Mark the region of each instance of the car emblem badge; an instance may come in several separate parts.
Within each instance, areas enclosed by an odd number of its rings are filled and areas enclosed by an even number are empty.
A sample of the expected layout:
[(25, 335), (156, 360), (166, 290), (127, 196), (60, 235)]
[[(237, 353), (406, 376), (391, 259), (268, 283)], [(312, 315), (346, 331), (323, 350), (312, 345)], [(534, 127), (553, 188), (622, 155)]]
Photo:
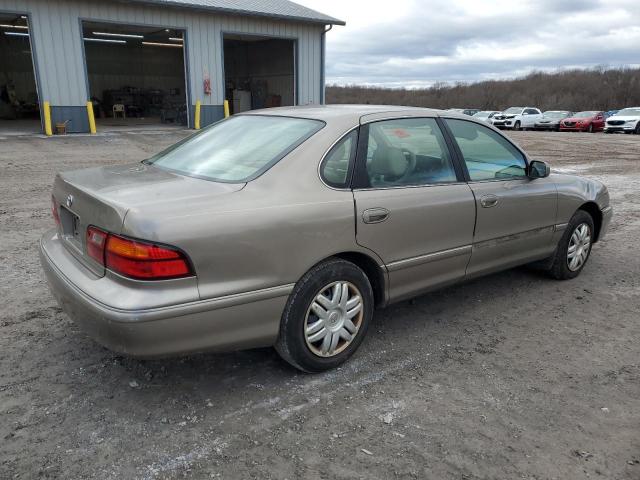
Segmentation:
[(73, 203), (74, 199), (73, 195), (69, 194), (66, 199), (66, 203), (67, 207), (71, 207)]

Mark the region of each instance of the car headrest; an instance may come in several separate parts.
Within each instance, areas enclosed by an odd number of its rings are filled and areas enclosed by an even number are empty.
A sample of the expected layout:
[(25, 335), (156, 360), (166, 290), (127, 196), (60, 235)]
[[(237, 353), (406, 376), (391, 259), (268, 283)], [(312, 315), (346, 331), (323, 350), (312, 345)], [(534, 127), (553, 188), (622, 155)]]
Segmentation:
[(404, 174), (407, 168), (407, 160), (401, 149), (396, 147), (378, 147), (374, 153), (370, 164), (368, 168), (370, 174), (375, 175), (380, 175), (398, 177)]

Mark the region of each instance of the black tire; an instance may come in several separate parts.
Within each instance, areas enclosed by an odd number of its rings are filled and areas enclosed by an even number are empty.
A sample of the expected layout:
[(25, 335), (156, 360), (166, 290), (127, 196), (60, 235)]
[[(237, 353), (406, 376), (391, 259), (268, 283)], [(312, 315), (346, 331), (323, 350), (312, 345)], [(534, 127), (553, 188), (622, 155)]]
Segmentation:
[(636, 126), (635, 131), (634, 129), (635, 134), (636, 134), (640, 135), (640, 121), (639, 121)]
[(594, 131), (594, 129), (593, 124), (590, 124), (587, 130), (588, 133), (593, 133)]
[[(285, 307), (281, 320), (279, 336), (275, 348), (282, 358), (297, 369), (310, 373), (319, 372), (335, 368), (346, 361), (358, 348), (366, 335), (373, 315), (374, 305), (374, 298), (371, 285), (366, 275), (359, 267), (352, 263), (338, 258), (332, 258), (317, 265), (307, 272), (296, 284)], [(307, 319), (307, 313), (316, 297), (330, 284), (339, 281), (349, 282), (358, 289), (362, 302), (362, 315), (358, 329), (350, 343), (341, 351), (333, 356), (323, 357), (313, 352), (307, 344), (304, 331)]]
[(520, 121), (516, 121), (513, 128), (517, 131), (521, 130), (521, 123)]
[[(573, 216), (569, 222), (565, 231), (552, 258), (553, 259), (547, 272), (554, 278), (558, 280), (565, 280), (574, 278), (578, 276), (588, 261), (592, 248), (594, 237), (594, 221), (590, 214), (583, 210), (578, 210)], [(587, 252), (586, 257), (579, 268), (573, 270), (569, 268), (568, 255), (568, 251), (572, 236), (578, 227), (585, 223), (589, 227), (590, 242)]]

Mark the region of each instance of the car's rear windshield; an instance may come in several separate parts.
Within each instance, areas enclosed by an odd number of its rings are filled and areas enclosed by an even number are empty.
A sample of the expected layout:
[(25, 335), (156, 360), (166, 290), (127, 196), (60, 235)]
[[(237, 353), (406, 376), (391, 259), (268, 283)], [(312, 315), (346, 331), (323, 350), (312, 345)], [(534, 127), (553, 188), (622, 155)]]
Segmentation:
[(159, 153), (145, 162), (182, 174), (215, 181), (234, 183), (240, 183), (250, 181), (264, 172), (324, 126), (324, 122), (316, 120), (278, 116), (256, 115), (238, 115), (214, 124)]

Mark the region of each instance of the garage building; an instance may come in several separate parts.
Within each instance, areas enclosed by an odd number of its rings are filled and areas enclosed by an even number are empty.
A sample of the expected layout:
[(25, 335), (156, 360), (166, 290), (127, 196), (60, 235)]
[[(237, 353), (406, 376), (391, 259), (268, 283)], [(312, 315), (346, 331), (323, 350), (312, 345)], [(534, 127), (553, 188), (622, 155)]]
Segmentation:
[(334, 25), (345, 25), (341, 21), (286, 0), (81, 0), (0, 0), (0, 134), (11, 132), (44, 131), (48, 111), (53, 131), (61, 128), (71, 133), (91, 131), (89, 109), (93, 110), (98, 130), (168, 125), (196, 126), (196, 110), (199, 115), (199, 126), (205, 126), (224, 117), (224, 100), (228, 101), (230, 113), (265, 107), (324, 103), (325, 33)]

